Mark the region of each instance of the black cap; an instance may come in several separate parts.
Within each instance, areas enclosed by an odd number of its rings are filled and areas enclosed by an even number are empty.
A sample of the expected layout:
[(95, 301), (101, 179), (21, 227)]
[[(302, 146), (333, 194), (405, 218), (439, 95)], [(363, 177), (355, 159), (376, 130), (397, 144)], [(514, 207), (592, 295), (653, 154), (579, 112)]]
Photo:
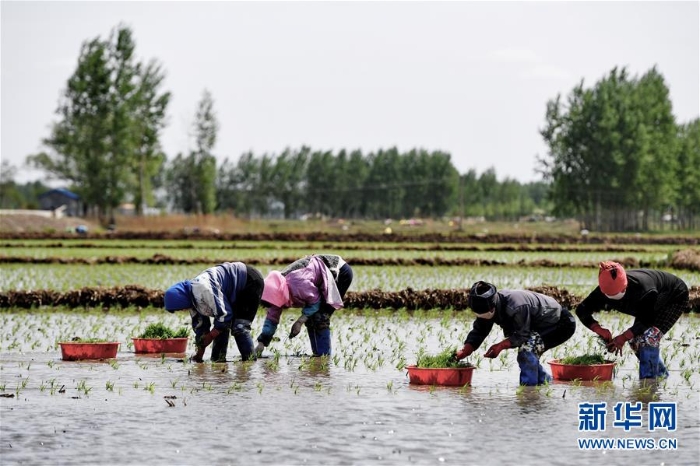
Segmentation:
[(497, 290), (495, 286), (489, 283), (483, 281), (479, 281), (473, 284), (469, 292), (468, 298), (469, 307), (477, 314), (483, 314), (489, 312), (492, 308), (496, 306), (497, 294)]

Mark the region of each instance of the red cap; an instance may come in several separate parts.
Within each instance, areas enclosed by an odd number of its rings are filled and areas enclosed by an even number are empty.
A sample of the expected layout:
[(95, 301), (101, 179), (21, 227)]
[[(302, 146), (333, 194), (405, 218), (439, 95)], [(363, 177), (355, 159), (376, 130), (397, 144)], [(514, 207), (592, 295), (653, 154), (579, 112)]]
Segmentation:
[(628, 282), (625, 270), (619, 263), (612, 261), (604, 261), (599, 264), (599, 287), (604, 294), (608, 296), (614, 296), (626, 290)]

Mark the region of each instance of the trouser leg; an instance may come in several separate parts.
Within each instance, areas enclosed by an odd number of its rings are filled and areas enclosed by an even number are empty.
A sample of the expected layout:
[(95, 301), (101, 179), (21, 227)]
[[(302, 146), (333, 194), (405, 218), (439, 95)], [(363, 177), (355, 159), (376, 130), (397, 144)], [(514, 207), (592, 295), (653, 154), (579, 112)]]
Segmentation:
[(540, 363), (539, 360), (540, 355), (545, 351), (545, 344), (542, 338), (537, 332), (533, 332), (529, 340), (519, 348), (518, 353), (517, 360), (521, 370), (520, 375), (520, 384), (529, 386), (540, 385), (551, 381), (551, 377)]
[(535, 386), (539, 384), (540, 374), (540, 370), (542, 370), (539, 360), (536, 354), (530, 351), (518, 351), (517, 359), (520, 369), (520, 385)]
[(639, 379), (658, 378), (667, 378), (669, 374), (660, 356), (660, 341), (663, 336), (663, 332), (656, 327), (651, 327), (630, 341), (630, 345), (639, 360)]
[(306, 323), (306, 324), (313, 353), (316, 356), (331, 355), (331, 341), (330, 320), (331, 314), (326, 312), (319, 311), (310, 318)]
[(254, 351), (254, 345), (251, 333), (251, 321), (243, 319), (235, 319), (231, 331), (243, 361), (249, 360)]
[(230, 335), (228, 330), (222, 332), (213, 340), (212, 345), (211, 360), (215, 362), (226, 362), (227, 351), (229, 340)]

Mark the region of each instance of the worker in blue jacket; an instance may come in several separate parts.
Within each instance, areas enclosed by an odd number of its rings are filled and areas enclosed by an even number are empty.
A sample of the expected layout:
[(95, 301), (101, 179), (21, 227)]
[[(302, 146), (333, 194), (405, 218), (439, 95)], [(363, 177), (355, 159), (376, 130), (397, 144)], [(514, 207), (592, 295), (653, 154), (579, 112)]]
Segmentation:
[(165, 309), (170, 312), (189, 310), (195, 335), (196, 353), (191, 359), (196, 362), (202, 362), (206, 347), (213, 342), (211, 357), (212, 361), (225, 362), (230, 334), (233, 335), (243, 361), (255, 355), (251, 333), (251, 326), (259, 307), (264, 284), (263, 277), (257, 269), (241, 262), (227, 262), (207, 269), (191, 280), (180, 281), (167, 289), (164, 295)]

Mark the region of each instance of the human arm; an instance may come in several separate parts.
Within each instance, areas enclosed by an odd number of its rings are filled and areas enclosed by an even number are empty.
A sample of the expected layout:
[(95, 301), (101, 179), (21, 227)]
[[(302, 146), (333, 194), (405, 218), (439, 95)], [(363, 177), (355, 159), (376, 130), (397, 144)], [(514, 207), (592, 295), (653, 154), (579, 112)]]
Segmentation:
[(605, 305), (605, 298), (598, 286), (594, 291), (589, 294), (582, 302), (577, 305), (575, 313), (577, 317), (584, 326), (592, 330), (592, 325), (598, 323), (593, 317), (593, 313), (603, 309)]
[(204, 316), (200, 314), (195, 310), (191, 308), (190, 313), (192, 321), (192, 325), (195, 335), (195, 345), (197, 349), (196, 353), (192, 356), (191, 360), (195, 362), (202, 362), (204, 353), (206, 348), (220, 332), (215, 329), (210, 330), (210, 320), (208, 316)]
[(484, 357), (489, 358), (494, 358), (498, 356), (500, 352), (506, 349), (512, 348), (514, 346), (509, 338), (507, 338), (502, 341), (491, 346), (484, 355)]
[(614, 353), (618, 355), (622, 355), (622, 350), (626, 342), (634, 338), (634, 334), (631, 329), (626, 330), (626, 331), (612, 339), (607, 345), (608, 352)]
[(255, 351), (262, 351), (260, 344), (264, 347), (269, 346), (270, 343), (277, 329), (281, 317), (282, 309), (275, 306), (270, 306), (268, 309), (261, 333), (257, 338), (258, 344)]
[(453, 358), (458, 361), (463, 359), (469, 356), (474, 352), (475, 348), (470, 344), (469, 343), (465, 343), (462, 348), (454, 353)]
[(464, 343), (469, 344), (476, 350), (483, 342), (489, 334), (494, 324), (494, 320), (488, 320), (476, 318), (472, 325), (472, 329), (467, 336)]
[(190, 358), (194, 362), (203, 362), (203, 358), (206, 348), (220, 333), (217, 329), (213, 329), (202, 336), (199, 340), (197, 338), (195, 341), (197, 350), (195, 354)]
[(319, 301), (310, 305), (305, 306), (302, 310), (302, 315), (296, 320), (292, 326), (290, 331), (289, 338), (292, 339), (297, 336), (300, 332), (302, 327), (308, 320), (312, 316), (319, 310), (321, 302)]
[(607, 344), (612, 340), (612, 336), (611, 332), (607, 329), (603, 327), (597, 322), (593, 321), (589, 328), (594, 332)]

